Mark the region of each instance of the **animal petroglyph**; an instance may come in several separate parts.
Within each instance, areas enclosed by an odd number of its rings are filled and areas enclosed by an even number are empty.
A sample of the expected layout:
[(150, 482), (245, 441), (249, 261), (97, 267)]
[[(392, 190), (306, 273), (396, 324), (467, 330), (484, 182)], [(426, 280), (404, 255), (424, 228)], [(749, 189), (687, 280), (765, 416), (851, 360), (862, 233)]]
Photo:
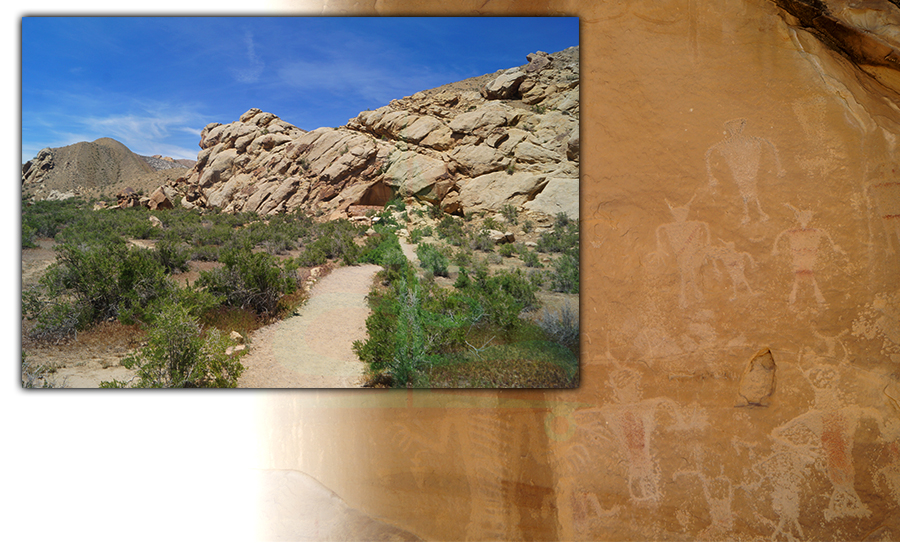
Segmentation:
[(743, 213), (741, 223), (746, 224), (750, 222), (749, 203), (751, 199), (755, 205), (761, 221), (766, 221), (769, 217), (763, 211), (759, 201), (757, 181), (764, 146), (772, 152), (779, 177), (784, 176), (786, 172), (782, 169), (777, 149), (774, 144), (765, 138), (745, 135), (743, 131), (746, 124), (746, 119), (735, 119), (723, 123), (726, 130), (726, 137), (706, 150), (705, 158), (709, 182), (709, 186), (715, 190), (719, 180), (714, 176), (713, 157), (717, 154), (724, 158), (742, 199)]
[(752, 269), (756, 265), (753, 257), (747, 252), (740, 252), (735, 249), (735, 245), (734, 241), (724, 242), (722, 246), (712, 246), (707, 250), (708, 255), (716, 265), (716, 270), (718, 270), (718, 263), (721, 262), (728, 274), (732, 284), (733, 294), (730, 300), (736, 299), (738, 295), (738, 289), (740, 285), (745, 288), (749, 294), (753, 295), (754, 293), (747, 280), (745, 274), (745, 267), (748, 262)]
[(822, 229), (807, 227), (814, 213), (810, 210), (801, 211), (788, 204), (784, 204), (794, 211), (799, 227), (787, 229), (778, 234), (773, 245), (772, 256), (777, 256), (779, 252), (779, 243), (783, 237), (787, 237), (790, 250), (794, 279), (791, 292), (789, 296), (789, 302), (792, 306), (796, 301), (799, 286), (801, 281), (809, 282), (812, 286), (815, 298), (818, 304), (824, 304), (826, 300), (822, 294), (815, 277), (815, 271), (817, 267), (820, 243), (824, 239), (828, 240), (834, 252), (841, 254), (845, 254), (843, 250), (835, 243), (828, 232)]
[(680, 275), (680, 302), (682, 307), (688, 306), (689, 301), (702, 301), (702, 292), (698, 283), (700, 278), (699, 273), (702, 266), (707, 259), (710, 240), (709, 228), (706, 222), (687, 220), (693, 198), (686, 205), (678, 207), (674, 207), (667, 201), (668, 206), (675, 222), (663, 224), (657, 227), (656, 232), (657, 249), (653, 256), (657, 258), (668, 253), (665, 249), (666, 245), (674, 254)]

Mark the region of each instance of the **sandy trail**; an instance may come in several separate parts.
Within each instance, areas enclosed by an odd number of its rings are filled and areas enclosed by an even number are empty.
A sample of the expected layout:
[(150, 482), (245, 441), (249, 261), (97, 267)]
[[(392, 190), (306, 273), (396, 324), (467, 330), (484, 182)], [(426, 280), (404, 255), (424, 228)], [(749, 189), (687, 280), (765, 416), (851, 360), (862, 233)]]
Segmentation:
[(366, 338), (365, 320), (370, 313), (365, 298), (371, 288), (373, 277), (381, 268), (374, 265), (339, 267), (322, 279), (312, 288), (309, 299), (294, 316), (262, 328), (252, 334), (249, 354), (240, 360), (246, 368), (238, 383), (240, 388), (349, 388), (362, 386), (365, 367), (352, 350), (353, 341)]

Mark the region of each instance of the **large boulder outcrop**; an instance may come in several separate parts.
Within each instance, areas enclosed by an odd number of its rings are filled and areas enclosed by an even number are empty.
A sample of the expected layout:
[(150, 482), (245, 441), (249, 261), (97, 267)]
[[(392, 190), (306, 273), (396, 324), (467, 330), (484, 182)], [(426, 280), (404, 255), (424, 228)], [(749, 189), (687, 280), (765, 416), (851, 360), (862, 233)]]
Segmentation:
[[(548, 175), (573, 181), (577, 201), (578, 158), (578, 51), (574, 48), (552, 55), (540, 52), (527, 55), (528, 64), (506, 70), (485, 85), (482, 94), (454, 84), (402, 98), (375, 110), (364, 111), (341, 127), (304, 131), (271, 113), (252, 108), (231, 124), (210, 123), (202, 130), (197, 161), (187, 175), (168, 187), (180, 194), (183, 207), (216, 207), (230, 212), (245, 211), (270, 214), (302, 208), (316, 211), (327, 218), (345, 216), (351, 207), (381, 205), (396, 197), (415, 199), (457, 214), (481, 210), (497, 210), (508, 204), (527, 212), (525, 205), (539, 196)], [(530, 209), (534, 214), (563, 207), (577, 217), (577, 206), (566, 203), (558, 206), (534, 204)], [(529, 91), (530, 105), (522, 102), (521, 88)], [(558, 110), (551, 103), (566, 107)]]

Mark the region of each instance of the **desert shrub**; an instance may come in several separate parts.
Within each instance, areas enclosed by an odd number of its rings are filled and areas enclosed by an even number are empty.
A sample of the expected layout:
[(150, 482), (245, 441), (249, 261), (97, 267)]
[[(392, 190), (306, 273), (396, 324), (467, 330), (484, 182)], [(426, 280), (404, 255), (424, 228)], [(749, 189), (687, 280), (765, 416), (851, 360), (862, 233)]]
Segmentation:
[(472, 232), (468, 239), (468, 247), (473, 250), (479, 250), (485, 252), (492, 252), (495, 246), (495, 242), (490, 237), (488, 229), (484, 227), (481, 228)]
[(221, 258), (222, 268), (201, 272), (197, 285), (206, 288), (209, 293), (222, 297), (227, 305), (253, 310), (260, 314), (274, 313), (277, 309), (279, 300), (284, 294), (293, 292), (298, 287), (295, 275), (296, 267), (288, 263), (283, 269), (275, 257), (266, 253), (254, 253), (247, 248), (225, 251)]
[(308, 243), (298, 257), (299, 266), (308, 267), (322, 265), (330, 259), (340, 259), (346, 264), (354, 264), (359, 260), (361, 251), (355, 240), (359, 233), (359, 229), (346, 220), (342, 219), (319, 224), (312, 228), (309, 237), (312, 241)]
[(433, 233), (431, 226), (417, 227), (410, 231), (409, 236), (409, 242), (413, 244), (418, 244), (423, 238), (427, 236), (431, 236)]
[(28, 248), (35, 248), (39, 246), (37, 243), (37, 230), (32, 226), (28, 224), (23, 223), (21, 231), (21, 246), (23, 249)]
[(537, 243), (537, 250), (541, 252), (566, 253), (577, 253), (579, 248), (579, 236), (578, 223), (574, 221), (569, 221), (565, 214), (562, 213), (557, 216), (555, 228), (550, 231), (542, 233)]
[(522, 226), (522, 229), (525, 234), (529, 233), (533, 230), (534, 226), (533, 222), (530, 220), (525, 220)]
[(84, 201), (75, 198), (62, 201), (51, 201), (47, 200), (32, 202), (23, 198), (21, 210), (23, 233), (23, 239), (26, 230), (36, 238), (53, 238), (67, 225), (75, 222), (89, 210), (84, 209), (88, 206)]
[(50, 301), (42, 301), (39, 306), (34, 306), (28, 314), (22, 313), (35, 322), (27, 334), (30, 338), (39, 341), (57, 344), (70, 339), (77, 339), (77, 332), (87, 327), (90, 323), (90, 309), (77, 301), (62, 299), (58, 299)]
[(366, 320), (367, 337), (365, 341), (358, 340), (353, 342), (353, 349), (361, 361), (367, 364), (370, 371), (374, 373), (386, 370), (393, 357), (396, 342), (395, 327), (397, 316), (399, 312), (399, 304), (396, 297), (378, 292), (373, 290), (367, 298), (371, 313)]
[(502, 227), (496, 220), (493, 216), (490, 216), (485, 218), (482, 224), (483, 228), (493, 230), (501, 230)]
[(191, 255), (190, 251), (186, 248), (176, 239), (170, 236), (166, 236), (155, 245), (154, 254), (157, 260), (169, 274), (188, 270), (188, 261)]
[(553, 291), (567, 293), (579, 293), (579, 262), (578, 253), (573, 254), (564, 254), (557, 258), (553, 263), (553, 272), (551, 276), (551, 287)]
[(533, 268), (540, 268), (544, 265), (541, 263), (537, 253), (532, 250), (526, 249), (520, 252), (520, 256), (522, 260), (526, 267)]
[(500, 256), (508, 258), (513, 256), (517, 253), (515, 246), (510, 243), (505, 243), (498, 246), (497, 251)]
[(116, 381), (100, 383), (103, 388), (117, 388), (127, 386), (134, 388), (165, 388), (236, 387), (238, 379), (244, 369), (239, 360), (240, 354), (226, 354), (226, 349), (234, 343), (218, 330), (212, 329), (204, 334), (196, 318), (182, 305), (174, 303), (162, 307), (160, 317), (148, 332), (147, 345), (135, 353), (123, 359), (122, 365), (137, 372), (136, 380), (128, 384)]
[(440, 238), (445, 240), (452, 245), (459, 246), (464, 243), (466, 236), (462, 222), (458, 220), (451, 215), (444, 215), (440, 220), (436, 227), (437, 234)]
[(518, 210), (515, 205), (509, 204), (505, 204), (500, 211), (507, 223), (511, 225), (516, 225), (518, 222)]
[(473, 254), (471, 250), (465, 247), (459, 247), (456, 252), (452, 256), (452, 262), (458, 266), (463, 267), (469, 266), (472, 262)]
[(458, 274), (457, 278), (453, 286), (458, 289), (464, 289), (468, 288), (471, 284), (471, 280), (466, 269), (461, 267)]
[(549, 311), (545, 309), (537, 320), (537, 323), (547, 336), (554, 341), (571, 349), (577, 348), (579, 339), (579, 317), (576, 311), (575, 312), (567, 302), (559, 311)]
[(43, 365), (36, 365), (27, 361), (27, 354), (22, 350), (21, 361), (21, 379), (23, 388), (66, 388), (66, 378), (60, 383), (54, 379), (50, 378), (48, 374), (53, 373), (56, 369)]
[(57, 247), (57, 260), (48, 269), (40, 283), (51, 297), (62, 299), (69, 297), (77, 302), (82, 323), (122, 317), (145, 319), (145, 309), (152, 301), (170, 294), (175, 286), (167, 278), (165, 269), (151, 251), (128, 247), (124, 243), (108, 242), (94, 245), (63, 244)]
[(448, 268), (449, 262), (446, 256), (439, 251), (434, 245), (423, 243), (417, 247), (416, 253), (420, 261), (422, 268), (432, 273), (436, 276), (448, 277)]

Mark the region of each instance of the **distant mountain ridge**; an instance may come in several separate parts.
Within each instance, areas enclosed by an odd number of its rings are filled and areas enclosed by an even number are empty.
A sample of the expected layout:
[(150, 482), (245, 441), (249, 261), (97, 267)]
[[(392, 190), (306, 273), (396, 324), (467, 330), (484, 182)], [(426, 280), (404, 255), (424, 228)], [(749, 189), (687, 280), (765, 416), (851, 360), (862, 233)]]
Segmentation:
[(22, 168), (22, 193), (39, 200), (54, 195), (102, 196), (114, 194), (127, 186), (148, 192), (182, 175), (195, 161), (177, 161), (159, 156), (147, 157), (135, 154), (123, 144), (111, 138), (104, 137), (91, 142), (81, 142), (63, 147), (42, 149), (35, 158), (25, 163)]

